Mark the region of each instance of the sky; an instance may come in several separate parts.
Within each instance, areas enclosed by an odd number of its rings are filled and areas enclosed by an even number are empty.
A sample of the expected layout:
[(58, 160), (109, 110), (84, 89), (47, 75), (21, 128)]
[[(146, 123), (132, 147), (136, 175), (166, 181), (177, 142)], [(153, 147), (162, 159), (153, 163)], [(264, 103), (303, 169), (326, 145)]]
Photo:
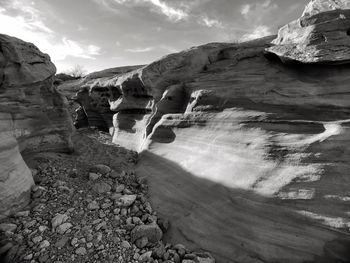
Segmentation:
[(113, 67), (132, 65), (147, 64), (168, 54), (211, 42), (233, 42), (247, 40), (277, 33), (279, 27), (300, 17), (309, 0), (156, 0), (0, 0), (0, 33), (10, 35), (35, 44), (42, 51), (49, 54), (56, 67), (58, 72), (65, 72), (77, 65), (81, 65), (87, 72), (91, 72)]

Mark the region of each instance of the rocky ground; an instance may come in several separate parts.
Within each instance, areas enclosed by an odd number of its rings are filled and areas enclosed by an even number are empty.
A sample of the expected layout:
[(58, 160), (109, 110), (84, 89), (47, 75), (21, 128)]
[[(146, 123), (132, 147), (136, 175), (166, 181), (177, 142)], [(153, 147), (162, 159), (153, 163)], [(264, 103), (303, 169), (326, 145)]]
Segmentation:
[(71, 262), (181, 262), (186, 263), (197, 262), (210, 263), (216, 261), (207, 253), (193, 253), (180, 244), (174, 245), (166, 244), (161, 240), (164, 232), (168, 230), (169, 224), (167, 219), (158, 217), (157, 212), (152, 209), (147, 197), (148, 188), (145, 180), (138, 177), (133, 170), (133, 166), (137, 161), (137, 154), (111, 144), (108, 135), (93, 129), (84, 129), (73, 136), (76, 152), (72, 154), (46, 153), (25, 156), (26, 161), (32, 170), (36, 184), (32, 191), (32, 201), (30, 205), (13, 216), (0, 221), (0, 262), (52, 262), (56, 263)]

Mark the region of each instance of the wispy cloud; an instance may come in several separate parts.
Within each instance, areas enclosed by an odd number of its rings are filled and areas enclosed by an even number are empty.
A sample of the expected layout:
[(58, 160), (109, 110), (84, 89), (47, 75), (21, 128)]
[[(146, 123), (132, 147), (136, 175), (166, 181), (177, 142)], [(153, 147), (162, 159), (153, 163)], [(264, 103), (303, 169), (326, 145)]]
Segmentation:
[(241, 7), (241, 11), (240, 11), (243, 16), (246, 16), (249, 12), (251, 8), (251, 5), (249, 4), (245, 4)]
[(224, 27), (222, 23), (223, 22), (219, 22), (221, 21), (215, 19), (211, 19), (206, 16), (201, 16), (199, 20), (199, 23), (208, 27), (209, 27), (223, 28)]
[(272, 11), (278, 9), (278, 5), (271, 0), (266, 0), (264, 1), (263, 1), (251, 4), (245, 4), (241, 6), (240, 11), (241, 15), (247, 19), (259, 20), (267, 15), (267, 13)]
[(155, 47), (141, 47), (125, 49), (126, 52), (135, 53), (144, 53), (153, 51), (161, 49), (167, 52), (168, 53), (174, 53), (179, 51), (179, 50), (171, 46), (167, 45), (159, 45)]
[(270, 28), (264, 25), (259, 25), (251, 32), (243, 35), (240, 40), (242, 41), (246, 41), (259, 38), (266, 36), (272, 35)]
[(94, 1), (110, 11), (118, 14), (120, 10), (115, 6), (110, 4), (113, 3), (121, 5), (132, 6), (149, 6), (151, 12), (155, 12), (163, 15), (167, 17), (171, 22), (176, 22), (187, 19), (189, 15), (185, 9), (178, 8), (174, 7), (165, 1), (163, 0), (94, 0)]
[(125, 49), (126, 52), (136, 53), (140, 53), (149, 52), (154, 50), (154, 47), (146, 47), (144, 48), (135, 48)]
[(171, 20), (176, 22), (187, 18), (188, 16), (188, 15), (184, 10), (172, 7), (165, 2), (164, 1), (156, 0), (143, 0), (150, 3), (159, 9), (159, 11), (169, 18)]
[[(24, 3), (17, 0), (5, 2), (4, 7), (0, 9), (0, 17), (1, 33), (2, 33), (18, 37), (28, 42), (31, 42), (38, 46), (41, 51), (49, 54), (54, 62), (56, 61), (63, 60), (68, 56), (89, 59), (95, 59), (96, 56), (100, 55), (101, 49), (95, 45), (87, 45), (57, 34), (50, 28), (49, 28), (41, 18), (42, 17), (40, 13), (35, 7), (33, 3)], [(16, 11), (16, 15), (9, 15), (10, 10), (12, 12)]]

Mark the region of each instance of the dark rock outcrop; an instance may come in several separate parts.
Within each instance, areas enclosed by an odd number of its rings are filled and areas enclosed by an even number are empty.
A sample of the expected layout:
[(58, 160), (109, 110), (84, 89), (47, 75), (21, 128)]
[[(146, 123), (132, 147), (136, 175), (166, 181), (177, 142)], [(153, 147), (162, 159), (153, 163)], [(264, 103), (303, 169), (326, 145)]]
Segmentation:
[(85, 77), (77, 80), (65, 81), (58, 83), (57, 89), (63, 93), (70, 100), (72, 104), (76, 103), (80, 106), (76, 109), (74, 125), (78, 128), (90, 126), (97, 127), (102, 130), (108, 131), (110, 126), (112, 126), (112, 121), (114, 113), (110, 110), (109, 99), (110, 96), (114, 97), (118, 97), (119, 95), (116, 90), (111, 90), (110, 85), (101, 85), (98, 83), (107, 82), (116, 77), (140, 68), (144, 65), (134, 65), (136, 66), (117, 67), (91, 73)]
[(0, 136), (0, 214), (9, 213), (15, 208), (25, 204), (29, 201), (30, 188), (33, 184), (32, 174), (22, 159), (21, 153), (26, 153), (46, 151), (72, 151), (70, 136), (73, 128), (70, 116), (66, 108), (66, 101), (62, 95), (56, 91), (53, 84), (56, 68), (51, 62), (49, 56), (40, 52), (34, 45), (6, 35), (0, 35)]

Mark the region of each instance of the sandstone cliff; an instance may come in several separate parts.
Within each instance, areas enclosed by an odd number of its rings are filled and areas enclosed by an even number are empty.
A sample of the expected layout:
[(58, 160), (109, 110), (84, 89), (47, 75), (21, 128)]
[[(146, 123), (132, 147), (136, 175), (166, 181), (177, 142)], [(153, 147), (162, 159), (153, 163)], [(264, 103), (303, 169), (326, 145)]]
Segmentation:
[(281, 29), (277, 37), (269, 37), (244, 43), (212, 43), (167, 56), (142, 68), (106, 79), (98, 79), (83, 86), (78, 95), (78, 100), (87, 115), (92, 111), (105, 118), (115, 143), (142, 152), (138, 173), (149, 177), (153, 202), (161, 213), (174, 216), (171, 239), (185, 241), (190, 245), (209, 250), (222, 262), (275, 262), (333, 262), (350, 258), (345, 249), (349, 244), (350, 215), (345, 207), (349, 196), (347, 170), (349, 166), (350, 154), (347, 146), (350, 138), (349, 46), (350, 10), (335, 1), (312, 1), (300, 19)]
[(56, 69), (50, 60), (49, 56), (40, 52), (33, 44), (22, 41), (16, 38), (0, 34), (0, 214), (9, 213), (14, 209), (29, 202), (30, 189), (33, 183), (31, 172), (22, 159), (21, 153), (27, 153), (43, 151), (72, 151), (70, 134), (72, 131), (72, 123), (66, 107), (66, 102), (63, 96), (57, 92), (53, 85), (53, 79)]

